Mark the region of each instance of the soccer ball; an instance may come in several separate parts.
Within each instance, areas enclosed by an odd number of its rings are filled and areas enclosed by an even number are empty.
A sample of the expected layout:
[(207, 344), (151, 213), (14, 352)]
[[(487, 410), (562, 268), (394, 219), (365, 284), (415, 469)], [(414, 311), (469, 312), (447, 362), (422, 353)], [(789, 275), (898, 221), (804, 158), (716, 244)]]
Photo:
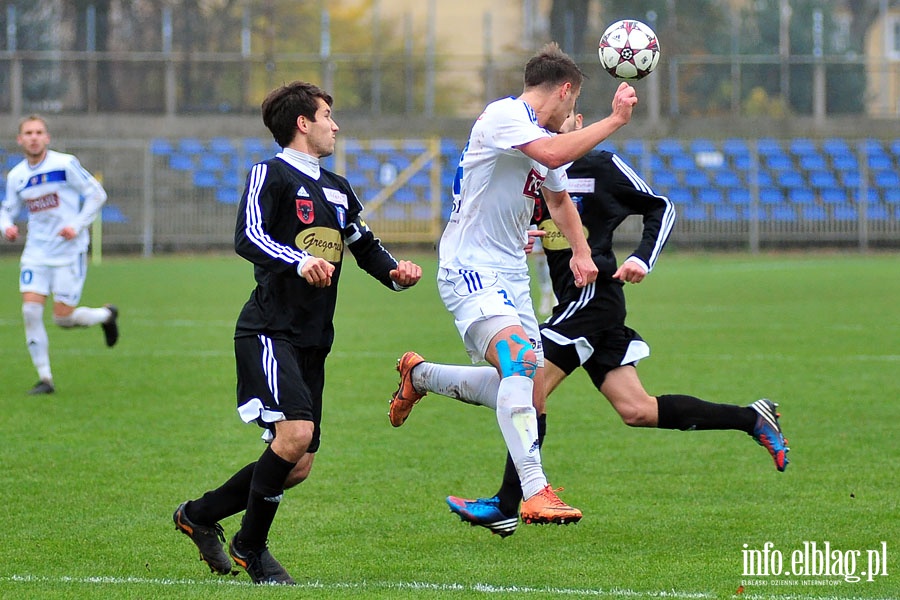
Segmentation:
[(651, 73), (658, 64), (660, 55), (658, 39), (652, 29), (642, 22), (634, 20), (623, 20), (614, 23), (607, 28), (600, 40), (598, 51), (601, 64), (605, 70), (613, 76), (620, 79), (635, 80), (641, 79)]

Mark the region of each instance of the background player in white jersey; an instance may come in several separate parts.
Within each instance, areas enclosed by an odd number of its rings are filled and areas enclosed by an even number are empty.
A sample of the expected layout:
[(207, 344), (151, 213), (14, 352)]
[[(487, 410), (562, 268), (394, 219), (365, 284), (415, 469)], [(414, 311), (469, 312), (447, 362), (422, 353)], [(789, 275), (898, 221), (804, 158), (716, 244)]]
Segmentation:
[[(566, 523), (579, 521), (582, 512), (562, 502), (547, 481), (541, 464), (536, 412), (543, 412), (543, 354), (538, 326), (530, 296), (528, 266), (524, 249), (536, 197), (541, 191), (560, 231), (574, 249), (569, 264), (576, 286), (592, 284), (598, 274), (575, 207), (569, 198), (564, 166), (583, 155), (629, 121), (637, 99), (634, 89), (623, 82), (615, 93), (610, 116), (566, 137), (555, 135), (576, 103), (584, 77), (574, 61), (553, 43), (542, 48), (525, 66), (523, 93), (517, 98), (503, 98), (488, 105), (476, 122), (461, 156), (454, 187), (454, 202), (449, 222), (440, 241), (438, 287), (443, 301), (452, 314), (472, 362), (487, 360), (501, 375), (495, 404), (498, 423), (520, 479), (524, 501), (520, 512), (525, 523)], [(395, 428), (403, 423), (419, 396), (404, 377), (391, 403), (390, 418)], [(415, 366), (401, 361), (397, 368), (403, 372)], [(422, 359), (408, 352), (413, 361)]]
[(86, 276), (86, 257), (89, 241), (88, 229), (108, 197), (100, 183), (82, 167), (75, 156), (49, 150), (50, 136), (46, 122), (41, 116), (31, 115), (20, 121), (16, 143), (24, 150), (25, 159), (13, 167), (7, 176), (6, 195), (0, 208), (0, 229), (8, 241), (16, 241), (20, 232), (14, 222), (24, 204), (28, 212), (28, 234), (21, 258), (19, 287), (23, 300), (23, 310), (27, 347), (40, 379), (29, 394), (49, 394), (55, 391), (50, 365), (48, 336), (43, 319), (44, 306), (50, 294), (54, 295), (53, 320), (58, 326), (66, 328), (102, 325), (107, 346), (113, 346), (118, 339), (117, 308), (108, 304), (100, 308), (78, 307)]

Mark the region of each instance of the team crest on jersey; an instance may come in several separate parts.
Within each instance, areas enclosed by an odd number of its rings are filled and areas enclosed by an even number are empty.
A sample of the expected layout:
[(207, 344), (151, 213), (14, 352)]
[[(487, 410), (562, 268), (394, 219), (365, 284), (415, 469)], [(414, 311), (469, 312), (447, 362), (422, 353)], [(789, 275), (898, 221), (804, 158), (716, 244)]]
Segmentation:
[(335, 210), (337, 219), (340, 227), (342, 230), (346, 225), (346, 211), (343, 207), (335, 206)]
[(537, 198), (544, 181), (545, 177), (540, 174), (536, 169), (532, 168), (527, 177), (524, 189), (522, 194), (533, 199)]
[(314, 212), (314, 206), (312, 200), (306, 199), (296, 198), (296, 210), (298, 219), (304, 224), (310, 224), (313, 222), (315, 217)]

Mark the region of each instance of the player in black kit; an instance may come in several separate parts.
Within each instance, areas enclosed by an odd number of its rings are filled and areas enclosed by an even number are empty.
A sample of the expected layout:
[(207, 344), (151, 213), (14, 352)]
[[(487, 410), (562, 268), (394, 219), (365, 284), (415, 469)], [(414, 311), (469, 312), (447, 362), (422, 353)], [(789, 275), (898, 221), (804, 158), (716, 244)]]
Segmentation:
[[(613, 153), (596, 149), (568, 167), (568, 190), (579, 211), (599, 273), (596, 282), (582, 288), (576, 287), (568, 266), (571, 250), (539, 203), (534, 211), (559, 304), (541, 328), (545, 360), (545, 390), (547, 396), (579, 366), (583, 367), (597, 388), (629, 426), (687, 430), (735, 429), (747, 432), (770, 452), (779, 471), (785, 470), (787, 449), (773, 401), (761, 399), (746, 407), (712, 403), (687, 395), (648, 395), (637, 376), (636, 363), (650, 354), (648, 345), (625, 324), (626, 312), (624, 282), (639, 283), (654, 266), (676, 220), (673, 206), (667, 198), (656, 194), (626, 162)], [(409, 351), (397, 363), (402, 379), (392, 401), (410, 408), (428, 391), (488, 407), (497, 384), (490, 368), (432, 363)], [(517, 526), (521, 490), (516, 471), (508, 456), (502, 486), (492, 498), (467, 499), (451, 496), (446, 499), (451, 511), (473, 525), (480, 525), (504, 537), (513, 534)], [(613, 232), (630, 214), (643, 216), (643, 232), (638, 248), (619, 266), (612, 249)], [(546, 413), (538, 407), (539, 444), (546, 433)], [(565, 131), (580, 127), (581, 115), (571, 114), (561, 130)]]
[(422, 269), (412, 262), (395, 260), (359, 217), (363, 208), (346, 179), (322, 168), (318, 160), (333, 153), (338, 128), (331, 115), (332, 97), (318, 87), (304, 82), (293, 82), (272, 91), (262, 103), (263, 121), (284, 151), (251, 168), (239, 208), (235, 236), (235, 252), (252, 263), (257, 285), (238, 317), (234, 340), (237, 371), (237, 401), (240, 418), (263, 427), (267, 446), (258, 460), (243, 467), (218, 488), (179, 506), (173, 516), (177, 529), (190, 537), (213, 572), (226, 574), (233, 566), (223, 547), (224, 533), (218, 521), (245, 510), (240, 529), (229, 543), (230, 558), (247, 571), (254, 583), (294, 584), (293, 579), (267, 549), (267, 536), (284, 492), (308, 477), (319, 443), (326, 358), (334, 340), (333, 318), (345, 245), (361, 268), (387, 287), (399, 291), (418, 283)]

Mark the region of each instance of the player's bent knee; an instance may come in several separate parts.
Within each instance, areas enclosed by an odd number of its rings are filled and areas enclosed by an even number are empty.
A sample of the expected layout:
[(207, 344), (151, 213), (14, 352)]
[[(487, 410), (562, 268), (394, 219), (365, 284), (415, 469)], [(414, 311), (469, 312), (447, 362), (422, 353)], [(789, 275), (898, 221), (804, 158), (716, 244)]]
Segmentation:
[(53, 317), (53, 321), (55, 325), (65, 328), (72, 328), (76, 326), (76, 321), (73, 315), (71, 314), (63, 316), (59, 316), (54, 314)]
[(534, 379), (537, 368), (537, 357), (529, 341), (524, 339), (517, 335), (513, 335), (509, 338), (518, 345), (515, 349), (507, 339), (501, 339), (496, 343), (496, 347), (501, 377), (522, 376)]

